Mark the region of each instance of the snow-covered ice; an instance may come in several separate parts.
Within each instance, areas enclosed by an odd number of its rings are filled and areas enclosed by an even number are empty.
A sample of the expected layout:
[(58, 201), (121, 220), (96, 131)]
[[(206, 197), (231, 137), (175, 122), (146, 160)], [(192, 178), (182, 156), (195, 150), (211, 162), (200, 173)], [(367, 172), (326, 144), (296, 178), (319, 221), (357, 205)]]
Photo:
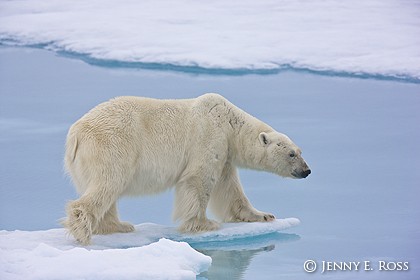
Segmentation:
[(285, 68), (301, 69), (343, 75), (362, 75), (399, 78), (418, 81), (420, 77), (420, 6), (417, 0), (398, 0), (342, 1), (338, 0), (316, 1), (271, 0), (257, 1), (191, 1), (187, 0), (173, 1), (92, 0), (88, 1), (60, 0), (51, 1), (35, 0), (1, 1), (0, 6), (0, 42), (4, 44), (33, 45), (67, 53), (75, 54), (94, 63), (106, 63), (110, 65), (158, 68), (176, 66), (178, 70), (195, 71), (201, 70), (219, 72), (275, 72)]
[(295, 218), (289, 218), (266, 223), (247, 223), (225, 224), (217, 231), (194, 235), (184, 235), (177, 232), (175, 228), (156, 224), (141, 224), (136, 226), (136, 231), (132, 233), (94, 236), (92, 245), (85, 247), (81, 247), (62, 229), (54, 229), (42, 231), (0, 231), (0, 279), (7, 279), (150, 279), (195, 279), (196, 275), (208, 269), (212, 258), (196, 251), (186, 242), (197, 244), (218, 241), (228, 242), (234, 240), (272, 234), (299, 224), (299, 220)]
[[(29, 249), (25, 248), (10, 250), (1, 249), (1, 268), (0, 275), (1, 279), (107, 279), (195, 279), (196, 275), (209, 267), (211, 263), (211, 258), (200, 253), (191, 248), (186, 242), (176, 242), (166, 239), (162, 239), (157, 242), (137, 248), (98, 250), (91, 250), (76, 247), (66, 250), (61, 250), (41, 242), (36, 248)], [(7, 235), (3, 235), (2, 239), (7, 238), (9, 243), (13, 240), (19, 243), (19, 239), (15, 239), (12, 232)], [(31, 235), (42, 234), (42, 232), (35, 232)]]

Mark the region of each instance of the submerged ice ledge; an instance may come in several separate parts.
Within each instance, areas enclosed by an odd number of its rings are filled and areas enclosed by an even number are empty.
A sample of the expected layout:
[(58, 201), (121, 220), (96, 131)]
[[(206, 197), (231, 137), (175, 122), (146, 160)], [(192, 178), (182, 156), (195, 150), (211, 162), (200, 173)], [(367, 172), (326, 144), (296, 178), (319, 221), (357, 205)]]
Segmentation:
[(372, 73), (360, 71), (349, 72), (331, 69), (324, 69), (307, 66), (297, 66), (292, 63), (280, 64), (273, 63), (269, 68), (256, 68), (251, 66), (240, 68), (216, 68), (201, 66), (195, 63), (191, 63), (188, 65), (164, 63), (120, 61), (115, 60), (101, 59), (93, 58), (86, 54), (79, 54), (62, 51), (58, 51), (57, 54), (70, 58), (79, 59), (91, 65), (108, 68), (137, 69), (165, 71), (178, 72), (190, 74), (199, 74), (221, 76), (233, 76), (256, 75), (269, 75), (278, 74), (286, 71), (290, 71), (320, 75), (324, 76), (343, 77), (366, 79), (386, 80), (413, 83), (420, 83), (420, 77), (415, 77), (402, 73)]
[(300, 66), (290, 63), (281, 64), (275, 63), (270, 64), (270, 67), (264, 68), (257, 68), (252, 66), (237, 68), (221, 67), (219, 68), (207, 66), (201, 66), (195, 62), (191, 62), (183, 64), (162, 62), (164, 63), (152, 62), (130, 61), (107, 59), (95, 58), (86, 53), (78, 53), (71, 51), (60, 50), (56, 47), (52, 47), (48, 44), (26, 44), (12, 40), (3, 40), (0, 35), (0, 46), (9, 47), (24, 47), (49, 50), (54, 52), (60, 56), (72, 59), (78, 59), (91, 65), (105, 68), (149, 70), (176, 72), (191, 74), (205, 75), (224, 76), (266, 75), (272, 75), (290, 71), (302, 73), (306, 73), (324, 76), (380, 80), (413, 83), (420, 83), (420, 76), (412, 76), (408, 74), (391, 71), (388, 73), (383, 72), (345, 71), (338, 69), (333, 69), (313, 67), (308, 65)]
[[(260, 236), (282, 231), (300, 224), (299, 218), (287, 218), (283, 219), (277, 219), (273, 222), (237, 223), (224, 223), (219, 230), (197, 234), (180, 234), (175, 227), (150, 223), (146, 223), (135, 226), (135, 231), (131, 233), (120, 233), (109, 235), (94, 235), (92, 239), (92, 245), (85, 247), (93, 250), (97, 250), (138, 247), (150, 244), (164, 238), (179, 242), (197, 243), (208, 243), (214, 241), (222, 241), (227, 242), (240, 239)], [(60, 228), (41, 231), (0, 231), (0, 248), (8, 250), (25, 248), (31, 250), (42, 243), (64, 250), (79, 246), (71, 236), (68, 236), (65, 230)], [(15, 242), (7, 242), (8, 237), (17, 241)]]

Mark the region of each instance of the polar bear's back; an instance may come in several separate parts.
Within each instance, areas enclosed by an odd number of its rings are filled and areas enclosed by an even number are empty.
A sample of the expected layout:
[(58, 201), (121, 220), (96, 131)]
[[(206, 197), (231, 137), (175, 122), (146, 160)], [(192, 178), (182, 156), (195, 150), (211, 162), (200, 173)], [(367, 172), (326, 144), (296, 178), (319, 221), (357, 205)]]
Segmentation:
[(106, 128), (108, 124), (120, 127), (126, 127), (133, 123), (142, 125), (144, 129), (149, 129), (156, 125), (174, 123), (180, 124), (187, 123), (189, 128), (192, 122), (202, 121), (196, 117), (206, 118), (210, 116), (208, 113), (214, 106), (228, 101), (218, 94), (209, 93), (192, 99), (157, 99), (133, 96), (125, 96), (117, 97), (96, 106), (81, 118), (76, 124), (80, 122), (86, 124), (91, 123), (98, 128)]
[(180, 100), (161, 100), (148, 98), (129, 96), (122, 96), (110, 100), (100, 104), (89, 111), (71, 127), (70, 132), (74, 132), (88, 137), (113, 136), (117, 136), (137, 137), (144, 134), (149, 139), (152, 134), (163, 132), (162, 130), (169, 130), (164, 133), (168, 133), (176, 125), (176, 129), (179, 133), (183, 133), (183, 123), (189, 122), (191, 109), (194, 100), (190, 99)]
[[(192, 161), (188, 158), (193, 153), (198, 153), (195, 143), (204, 129), (209, 129), (208, 114), (207, 107), (218, 101), (218, 95), (206, 95), (193, 99), (165, 100), (129, 96), (118, 97), (98, 105), (87, 113), (70, 128), (67, 138), (66, 148), (65, 165), (73, 180), (79, 193), (84, 193), (88, 187), (86, 182), (94, 181), (95, 174), (103, 173), (108, 174), (117, 173), (109, 176), (115, 179), (117, 174), (127, 187), (125, 193), (129, 195), (156, 193), (164, 190), (174, 184), (185, 168), (187, 163)], [(94, 168), (100, 167), (101, 171)]]

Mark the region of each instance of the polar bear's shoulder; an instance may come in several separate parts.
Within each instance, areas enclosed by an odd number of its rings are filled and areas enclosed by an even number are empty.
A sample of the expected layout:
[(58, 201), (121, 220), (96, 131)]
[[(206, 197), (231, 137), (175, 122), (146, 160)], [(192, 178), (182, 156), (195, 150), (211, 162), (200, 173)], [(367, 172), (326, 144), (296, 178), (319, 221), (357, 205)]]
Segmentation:
[(203, 109), (208, 109), (208, 112), (219, 105), (223, 105), (224, 107), (229, 106), (232, 104), (225, 98), (221, 95), (216, 93), (206, 93), (196, 98), (196, 105), (202, 108)]
[(226, 101), (228, 100), (221, 95), (216, 93), (207, 93), (197, 97), (197, 101), (202, 103), (213, 104), (220, 104), (228, 102)]
[(223, 96), (217, 93), (206, 93), (202, 95), (196, 98), (200, 100), (219, 101), (219, 102), (228, 101)]

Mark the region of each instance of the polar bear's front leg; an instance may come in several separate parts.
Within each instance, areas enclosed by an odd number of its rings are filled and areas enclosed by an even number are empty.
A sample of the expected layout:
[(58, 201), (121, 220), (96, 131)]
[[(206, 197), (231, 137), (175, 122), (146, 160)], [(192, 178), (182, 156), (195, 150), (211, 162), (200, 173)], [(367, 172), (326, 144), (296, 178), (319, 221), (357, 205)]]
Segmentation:
[(272, 214), (259, 211), (253, 207), (244, 193), (238, 177), (236, 167), (229, 165), (227, 165), (224, 170), (221, 179), (215, 187), (211, 194), (210, 201), (210, 207), (213, 213), (224, 222), (267, 222), (275, 220), (275, 216)]
[(175, 198), (175, 207), (173, 216), (174, 220), (180, 220), (182, 223), (179, 229), (181, 232), (188, 233), (193, 233), (217, 230), (219, 227), (218, 223), (206, 217), (206, 210), (210, 195), (211, 186), (206, 185), (202, 178), (198, 177), (192, 177), (176, 185)]

